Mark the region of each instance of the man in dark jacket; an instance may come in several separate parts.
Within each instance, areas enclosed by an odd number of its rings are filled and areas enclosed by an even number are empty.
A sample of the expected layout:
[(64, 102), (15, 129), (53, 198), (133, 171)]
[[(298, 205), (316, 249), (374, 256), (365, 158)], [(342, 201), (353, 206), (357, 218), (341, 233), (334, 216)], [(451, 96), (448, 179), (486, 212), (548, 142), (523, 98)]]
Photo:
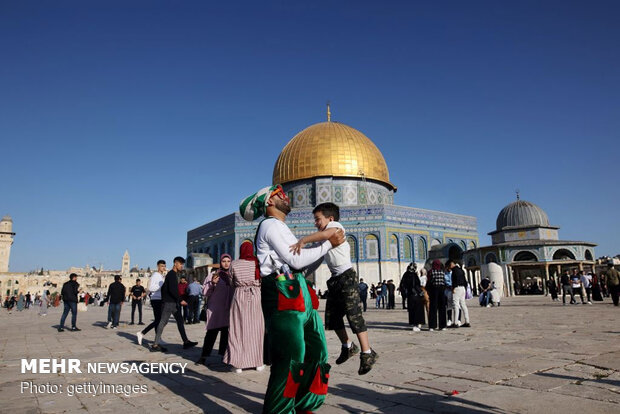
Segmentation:
[(183, 348), (186, 349), (197, 345), (198, 342), (190, 341), (187, 336), (184, 327), (184, 322), (181, 313), (180, 307), (188, 305), (186, 301), (180, 299), (178, 284), (178, 274), (183, 268), (185, 263), (185, 259), (181, 257), (175, 257), (172, 270), (168, 272), (161, 287), (161, 293), (163, 306), (161, 319), (157, 328), (155, 340), (151, 348), (152, 351), (166, 352), (168, 350), (159, 344), (163, 331), (171, 315), (173, 315), (176, 321), (178, 329), (183, 341)]
[(78, 301), (79, 285), (77, 282), (77, 274), (71, 272), (70, 276), (70, 280), (64, 283), (61, 291), (61, 295), (64, 305), (63, 313), (61, 317), (60, 324), (58, 328), (58, 332), (64, 332), (64, 324), (69, 311), (71, 311), (71, 331), (81, 331), (76, 325), (77, 317), (77, 305)]
[(109, 285), (107, 294), (108, 306), (108, 321), (107, 328), (117, 329), (119, 322), (121, 309), (125, 298), (126, 288), (121, 282), (122, 278), (120, 275), (115, 275), (113, 283)]
[(360, 299), (363, 306), (363, 311), (366, 312), (367, 308), (368, 287), (368, 286), (361, 277), (360, 281), (358, 286), (359, 290)]

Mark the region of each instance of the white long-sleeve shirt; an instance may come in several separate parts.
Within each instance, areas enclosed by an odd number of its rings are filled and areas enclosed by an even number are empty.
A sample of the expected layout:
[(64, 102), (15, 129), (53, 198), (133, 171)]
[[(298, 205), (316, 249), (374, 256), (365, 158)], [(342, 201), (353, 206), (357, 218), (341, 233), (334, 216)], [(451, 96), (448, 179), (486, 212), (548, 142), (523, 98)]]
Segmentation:
[(164, 277), (158, 272), (154, 272), (151, 276), (149, 282), (148, 289), (151, 294), (151, 300), (161, 300), (161, 287), (164, 282)]
[(280, 267), (285, 263), (293, 269), (301, 270), (322, 258), (332, 247), (330, 241), (324, 241), (317, 247), (305, 249), (301, 249), (300, 254), (293, 254), (290, 250), (290, 246), (297, 243), (298, 241), (289, 228), (284, 222), (274, 218), (270, 218), (263, 221), (256, 236), (256, 244), (257, 256), (260, 266), (260, 272), (263, 277), (279, 271)]

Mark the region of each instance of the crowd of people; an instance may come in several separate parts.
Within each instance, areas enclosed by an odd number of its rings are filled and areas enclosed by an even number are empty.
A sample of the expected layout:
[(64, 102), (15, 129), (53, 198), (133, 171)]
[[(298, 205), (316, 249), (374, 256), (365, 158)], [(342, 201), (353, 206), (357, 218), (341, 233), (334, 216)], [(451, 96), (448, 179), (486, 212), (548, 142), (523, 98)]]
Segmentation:
[[(367, 374), (378, 360), (378, 354), (372, 347), (363, 313), (367, 311), (367, 298), (375, 299), (376, 308), (395, 309), (396, 291), (403, 297), (403, 306), (408, 312), (408, 322), (414, 332), (420, 332), (425, 324), (430, 332), (472, 327), (466, 299), (472, 299), (472, 290), (459, 263), (449, 259), (445, 264), (435, 259), (429, 269), (418, 269), (416, 263), (410, 263), (397, 288), (392, 279), (369, 287), (356, 273), (352, 265), (344, 228), (339, 222), (339, 207), (332, 203), (319, 204), (313, 211), (317, 232), (297, 240), (284, 221), (291, 210), (288, 197), (280, 185), (263, 188), (240, 204), (240, 214), (249, 222), (265, 216), (256, 230), (255, 244), (246, 240), (240, 247), (239, 259), (235, 260), (228, 254), (221, 255), (219, 263), (202, 282), (186, 278), (184, 272), (185, 258), (174, 257), (172, 269), (168, 271), (164, 260), (159, 260), (146, 288), (138, 278), (128, 290), (118, 274), (105, 294), (92, 296), (80, 290), (76, 274), (71, 274), (56, 299), (62, 298), (64, 306), (58, 330), (63, 333), (67, 317), (71, 314), (70, 330), (77, 331), (77, 303), (108, 305), (107, 328), (117, 329), (124, 302), (131, 301), (131, 324), (135, 324), (138, 310), (137, 325), (143, 325), (143, 303), (149, 299), (154, 320), (135, 335), (140, 346), (152, 329), (155, 335), (150, 351), (167, 352), (161, 337), (172, 315), (185, 350), (199, 344), (188, 337), (184, 326), (205, 321), (205, 329), (202, 350), (196, 364), (207, 364), (219, 336), (218, 356), (238, 374), (247, 369), (263, 370), (265, 362), (272, 366), (264, 401), (264, 412), (314, 412), (325, 402), (330, 374), (325, 329), (334, 331), (341, 345), (336, 364), (342, 364), (359, 353), (359, 375)], [(556, 286), (574, 302), (575, 293), (596, 301), (598, 289), (605, 285), (617, 306), (620, 276), (611, 266), (604, 278), (579, 274), (563, 275)], [(324, 259), (332, 276), (327, 281), (324, 325), (318, 313), (319, 299), (312, 284), (306, 280), (305, 275), (314, 272)], [(485, 277), (477, 288), (480, 306), (499, 306), (501, 296), (491, 280)], [(6, 298), (15, 308), (27, 307), (31, 297)], [(45, 309), (56, 300), (47, 293), (33, 299)], [(353, 339), (347, 333), (343, 318), (348, 320)]]
[[(552, 276), (547, 282), (548, 293), (553, 301), (559, 301), (559, 293), (562, 293), (562, 303), (566, 306), (566, 296), (570, 297), (569, 304), (575, 305), (580, 303), (592, 305), (592, 301), (603, 301), (605, 297), (611, 297), (612, 301), (615, 306), (619, 306), (620, 286), (620, 275), (611, 262), (608, 266), (607, 270), (598, 274), (577, 269), (567, 270), (559, 277)], [(578, 294), (580, 301), (575, 300)]]

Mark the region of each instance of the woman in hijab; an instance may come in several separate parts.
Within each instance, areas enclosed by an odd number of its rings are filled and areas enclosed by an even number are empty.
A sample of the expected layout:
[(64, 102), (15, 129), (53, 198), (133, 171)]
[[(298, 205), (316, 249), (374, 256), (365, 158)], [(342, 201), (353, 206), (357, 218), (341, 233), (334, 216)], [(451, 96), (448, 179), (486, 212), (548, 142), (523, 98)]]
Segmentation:
[(48, 290), (45, 290), (41, 296), (40, 301), (40, 305), (39, 316), (46, 316), (49, 305), (51, 299)]
[(240, 245), (240, 259), (232, 262), (231, 267), (231, 273), (234, 287), (234, 291), (230, 314), (230, 321), (228, 343), (228, 348), (224, 358), (224, 362), (233, 366), (233, 370), (238, 373), (247, 368), (255, 368), (259, 371), (264, 369), (263, 358), (264, 319), (262, 313), (261, 303), (260, 276), (258, 261), (254, 255), (253, 243), (246, 241)]
[(19, 297), (17, 303), (17, 309), (18, 311), (22, 311), (24, 309), (25, 303), (25, 298), (23, 294), (21, 293), (20, 292)]
[(407, 270), (403, 276), (401, 284), (402, 288), (407, 292), (409, 324), (413, 326), (413, 332), (420, 332), (421, 325), (425, 323), (424, 298), (424, 292), (421, 285), (420, 279), (417, 273), (417, 268), (416, 264), (412, 262), (407, 268)]
[[(428, 276), (426, 287), (429, 297), (430, 302), (429, 307), (429, 331), (433, 331), (436, 329), (445, 330), (447, 323), (446, 316), (446, 305), (445, 288), (446, 284), (445, 279), (445, 275), (442, 269), (442, 265), (440, 261), (436, 259), (432, 263), (432, 268)], [(439, 326), (437, 323), (439, 319)]]
[(223, 357), (226, 351), (228, 343), (229, 326), (229, 322), (231, 301), (234, 289), (230, 273), (231, 257), (229, 254), (222, 254), (220, 258), (220, 267), (218, 271), (210, 274), (205, 280), (203, 287), (203, 294), (207, 300), (206, 309), (206, 331), (201, 356), (196, 364), (203, 364), (212, 351), (217, 335), (221, 332), (219, 344), (218, 354)]

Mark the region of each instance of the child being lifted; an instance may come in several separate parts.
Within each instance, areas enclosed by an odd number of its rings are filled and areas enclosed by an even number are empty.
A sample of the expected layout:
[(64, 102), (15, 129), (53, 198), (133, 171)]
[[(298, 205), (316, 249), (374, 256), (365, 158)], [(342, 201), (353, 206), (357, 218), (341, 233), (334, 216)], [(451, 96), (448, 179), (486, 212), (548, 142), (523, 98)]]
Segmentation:
[[(346, 241), (340, 245), (330, 250), (325, 256), (325, 260), (332, 275), (327, 282), (328, 289), (325, 316), (326, 329), (335, 331), (342, 344), (340, 356), (336, 359), (336, 364), (341, 364), (360, 351), (358, 347), (350, 341), (346, 331), (343, 318), (346, 316), (353, 333), (357, 335), (362, 350), (358, 375), (364, 375), (370, 371), (378, 358), (378, 354), (370, 347), (368, 338), (367, 327), (363, 318), (360, 302), (358, 277), (352, 266), (350, 258), (350, 245)], [(321, 242), (328, 239), (339, 229), (345, 231), (343, 226), (339, 223), (339, 207), (332, 203), (323, 203), (315, 207), (313, 211), (315, 226), (319, 231), (315, 233), (304, 237), (291, 247), (291, 251), (298, 254), (303, 246), (309, 243)]]

